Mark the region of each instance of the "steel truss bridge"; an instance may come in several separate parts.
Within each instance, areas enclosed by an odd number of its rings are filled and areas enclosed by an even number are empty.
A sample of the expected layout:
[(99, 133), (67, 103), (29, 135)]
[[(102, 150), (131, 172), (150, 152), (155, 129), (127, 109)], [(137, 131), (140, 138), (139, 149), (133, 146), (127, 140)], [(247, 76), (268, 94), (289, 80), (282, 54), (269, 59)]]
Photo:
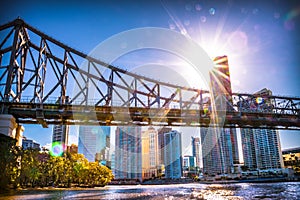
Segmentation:
[[(212, 121), (210, 97), (209, 91), (185, 87), (148, 78), (116, 67), (78, 51), (60, 42), (29, 25), (21, 19), (17, 19), (0, 27), (0, 102), (1, 114), (11, 114), (16, 118), (18, 123), (42, 124), (44, 128), (51, 124), (117, 125), (155, 125), (208, 127)], [(223, 127), (286, 129), (293, 129), (300, 130), (300, 97), (292, 97), (238, 93), (232, 93), (232, 99), (226, 102), (227, 109), (218, 112), (223, 112), (224, 120)]]

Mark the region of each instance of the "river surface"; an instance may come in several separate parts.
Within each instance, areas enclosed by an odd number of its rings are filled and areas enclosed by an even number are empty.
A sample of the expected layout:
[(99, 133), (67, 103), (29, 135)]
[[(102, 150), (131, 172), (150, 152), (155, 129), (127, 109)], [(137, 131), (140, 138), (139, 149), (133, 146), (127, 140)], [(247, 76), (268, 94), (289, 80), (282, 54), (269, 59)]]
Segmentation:
[(224, 184), (191, 184), (157, 185), (118, 186), (107, 186), (102, 188), (82, 189), (62, 189), (22, 190), (7, 194), (0, 194), (0, 199), (10, 200), (25, 199), (133, 199), (169, 200), (182, 199), (266, 199), (300, 199), (300, 182), (282, 182), (278, 183), (246, 183)]

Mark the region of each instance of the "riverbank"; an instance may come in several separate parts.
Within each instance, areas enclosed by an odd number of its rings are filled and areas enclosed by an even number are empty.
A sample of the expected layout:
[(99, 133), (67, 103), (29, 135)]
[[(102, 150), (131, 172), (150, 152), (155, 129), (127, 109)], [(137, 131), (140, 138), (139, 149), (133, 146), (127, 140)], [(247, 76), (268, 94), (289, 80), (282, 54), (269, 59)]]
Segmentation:
[(163, 179), (144, 181), (146, 182), (141, 183), (141, 185), (159, 185), (178, 184), (194, 183), (205, 184), (221, 184), (248, 183), (267, 183), (286, 182), (300, 182), (300, 179), (292, 179), (285, 177), (263, 177), (259, 178), (255, 177), (257, 178), (251, 178), (235, 180), (205, 180), (195, 181), (192, 179)]
[(236, 180), (222, 180), (204, 181), (199, 181), (199, 183), (208, 184), (222, 184), (239, 183), (268, 183), (285, 182), (299, 182), (299, 180), (291, 180), (284, 177), (276, 177), (272, 178), (252, 178)]
[(198, 183), (192, 179), (188, 178), (183, 178), (185, 179), (158, 179), (145, 181), (140, 185), (162, 185), (179, 184), (183, 184), (194, 183)]

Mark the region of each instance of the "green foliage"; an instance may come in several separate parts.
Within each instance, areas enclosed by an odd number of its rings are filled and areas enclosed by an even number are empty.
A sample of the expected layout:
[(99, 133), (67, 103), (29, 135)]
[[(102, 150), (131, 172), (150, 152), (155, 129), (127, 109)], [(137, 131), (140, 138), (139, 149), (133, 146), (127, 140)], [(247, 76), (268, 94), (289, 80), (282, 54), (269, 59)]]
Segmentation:
[(81, 154), (71, 154), (71, 161), (72, 177), (73, 183), (80, 186), (92, 187), (95, 186), (104, 186), (110, 182), (113, 178), (113, 176), (111, 170), (104, 166), (100, 165), (96, 162), (88, 162), (88, 160)]
[(0, 191), (5, 190), (12, 186), (16, 187), (18, 184), (17, 179), (19, 175), (19, 171), (20, 149), (14, 144), (16, 144), (16, 140), (10, 137), (0, 134)]
[[(1, 152), (0, 158), (1, 168), (1, 173), (0, 177), (2, 188), (8, 188), (8, 185), (12, 183), (17, 186), (18, 185), (22, 187), (41, 187), (48, 186), (61, 187), (82, 186), (87, 187), (100, 186), (104, 186), (110, 182), (113, 178), (111, 170), (104, 166), (102, 166), (96, 162), (90, 162), (81, 154), (72, 153), (74, 154), (67, 153), (62, 157), (52, 157), (47, 153), (32, 149), (26, 150), (21, 150), (15, 149), (15, 141), (11, 142), (13, 143), (3, 142), (0, 148)], [(11, 144), (12, 148), (8, 148)]]

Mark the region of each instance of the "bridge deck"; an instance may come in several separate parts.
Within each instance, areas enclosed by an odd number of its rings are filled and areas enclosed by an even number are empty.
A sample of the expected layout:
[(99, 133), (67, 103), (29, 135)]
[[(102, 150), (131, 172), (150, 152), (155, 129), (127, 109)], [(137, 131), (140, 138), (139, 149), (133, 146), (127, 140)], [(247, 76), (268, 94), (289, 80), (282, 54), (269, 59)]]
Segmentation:
[(126, 126), (131, 125), (138, 125), (142, 126), (153, 125), (178, 126), (210, 127), (208, 126), (225, 127), (254, 128), (264, 128), (285, 129), (300, 130), (300, 119), (294, 115), (290, 114), (279, 114), (271, 112), (250, 112), (228, 111), (217, 111), (221, 113), (218, 118), (213, 118), (216, 120), (211, 120), (212, 116), (209, 112), (207, 113), (203, 110), (190, 109), (186, 110), (178, 109), (131, 107), (92, 106), (70, 105), (48, 104), (43, 104), (43, 108), (39, 108), (37, 104), (31, 103), (8, 103), (9, 113), (13, 115), (20, 123), (33, 124), (40, 123), (43, 121), (48, 124), (89, 125), (106, 125), (110, 126), (117, 125), (122, 125)]

